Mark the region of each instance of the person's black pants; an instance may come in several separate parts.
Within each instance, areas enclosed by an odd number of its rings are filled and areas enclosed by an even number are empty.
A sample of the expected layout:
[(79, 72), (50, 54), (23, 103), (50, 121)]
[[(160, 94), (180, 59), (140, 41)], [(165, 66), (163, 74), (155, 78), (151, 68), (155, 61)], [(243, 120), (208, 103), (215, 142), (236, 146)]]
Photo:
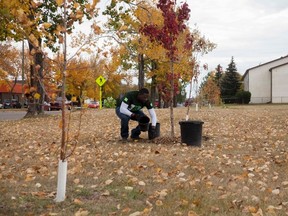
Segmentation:
[[(120, 112), (120, 107), (116, 107), (116, 112), (117, 116), (121, 119), (121, 137), (124, 138), (128, 138), (129, 136), (129, 122), (131, 118), (127, 115)], [(138, 138), (141, 133), (141, 131), (138, 123), (137, 127), (131, 130), (131, 138)], [(143, 116), (147, 116), (141, 111), (136, 111), (138, 112), (132, 112), (134, 113), (138, 115), (139, 115), (139, 117)]]

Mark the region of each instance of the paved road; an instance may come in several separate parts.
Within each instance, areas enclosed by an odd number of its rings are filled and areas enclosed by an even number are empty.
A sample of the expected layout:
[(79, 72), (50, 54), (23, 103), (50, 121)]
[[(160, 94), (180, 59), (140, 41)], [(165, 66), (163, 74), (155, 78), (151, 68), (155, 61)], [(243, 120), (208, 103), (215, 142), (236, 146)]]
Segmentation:
[[(0, 121), (5, 120), (19, 120), (23, 118), (27, 112), (28, 111), (22, 110), (10, 110), (0, 109)], [(54, 115), (58, 114), (61, 114), (61, 111), (49, 111), (48, 113), (48, 111), (44, 113)]]

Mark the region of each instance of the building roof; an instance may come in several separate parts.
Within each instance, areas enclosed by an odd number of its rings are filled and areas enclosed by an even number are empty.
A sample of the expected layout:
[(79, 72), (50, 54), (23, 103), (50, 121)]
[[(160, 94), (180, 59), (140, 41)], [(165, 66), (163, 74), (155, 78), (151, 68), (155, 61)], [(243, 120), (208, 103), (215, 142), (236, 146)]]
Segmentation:
[(269, 71), (272, 72), (272, 70), (283, 66), (288, 65), (288, 62), (271, 68), (270, 67)]
[[(10, 93), (10, 89), (11, 90), (9, 85), (5, 83), (0, 83), (0, 93)], [(18, 83), (17, 82), (13, 89), (12, 93), (21, 94), (22, 92), (22, 84)]]
[(243, 80), (244, 78), (248, 73), (250, 70), (260, 67), (264, 65), (266, 65), (279, 60), (283, 59), (288, 57), (288, 55), (284, 56), (283, 56), (277, 59), (264, 63), (254, 67), (247, 69), (243, 76), (242, 77)]

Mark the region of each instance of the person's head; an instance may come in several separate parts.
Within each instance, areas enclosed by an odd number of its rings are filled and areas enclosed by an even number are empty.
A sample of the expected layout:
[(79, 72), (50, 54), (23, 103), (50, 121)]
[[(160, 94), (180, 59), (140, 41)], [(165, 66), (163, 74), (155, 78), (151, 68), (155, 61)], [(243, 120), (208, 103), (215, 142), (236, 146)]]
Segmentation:
[(139, 90), (138, 94), (137, 99), (142, 102), (146, 102), (149, 98), (149, 90), (147, 88), (143, 88)]

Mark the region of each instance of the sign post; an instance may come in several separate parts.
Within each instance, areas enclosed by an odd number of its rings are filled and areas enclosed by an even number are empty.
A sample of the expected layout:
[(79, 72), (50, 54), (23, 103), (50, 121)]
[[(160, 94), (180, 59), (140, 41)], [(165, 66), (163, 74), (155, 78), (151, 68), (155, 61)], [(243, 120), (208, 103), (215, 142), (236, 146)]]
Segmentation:
[(95, 80), (98, 85), (99, 85), (100, 89), (100, 102), (99, 100), (100, 105), (100, 109), (102, 109), (102, 87), (106, 81), (106, 79), (102, 76), (101, 75)]

